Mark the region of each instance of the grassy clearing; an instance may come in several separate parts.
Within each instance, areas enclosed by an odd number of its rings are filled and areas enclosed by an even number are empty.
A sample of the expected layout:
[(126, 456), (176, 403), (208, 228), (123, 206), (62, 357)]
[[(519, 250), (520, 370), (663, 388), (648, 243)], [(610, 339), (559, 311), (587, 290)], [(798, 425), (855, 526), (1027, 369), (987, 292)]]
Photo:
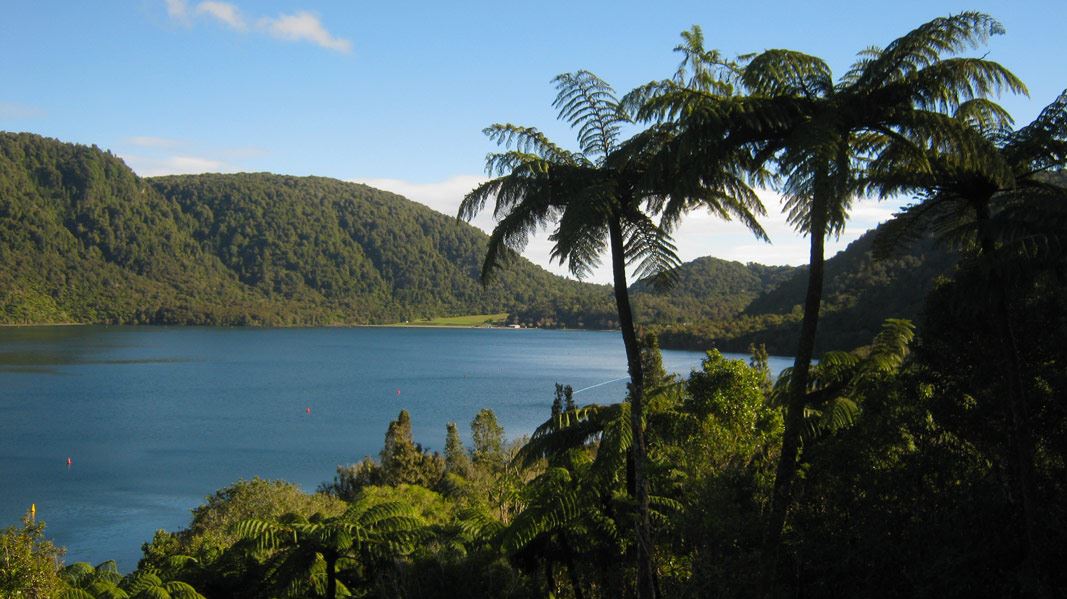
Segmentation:
[(503, 325), (508, 317), (508, 313), (500, 313), (496, 314), (489, 314), (469, 315), (450, 317), (441, 317), (423, 320), (414, 320), (404, 324), (411, 326), (445, 326), (468, 327), (475, 327), (489, 325)]

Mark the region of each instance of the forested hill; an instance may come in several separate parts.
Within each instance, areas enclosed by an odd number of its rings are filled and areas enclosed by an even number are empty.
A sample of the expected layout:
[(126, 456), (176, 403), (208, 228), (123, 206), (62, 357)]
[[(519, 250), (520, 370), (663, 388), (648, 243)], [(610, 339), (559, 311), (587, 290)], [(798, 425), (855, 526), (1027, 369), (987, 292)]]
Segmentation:
[[(864, 234), (826, 262), (822, 306), (817, 338), (817, 350), (851, 349), (869, 342), (876, 334), (885, 318), (919, 318), (925, 298), (939, 277), (951, 273), (958, 259), (955, 252), (926, 238), (900, 247), (889, 257), (876, 260), (871, 250), (880, 227)], [(788, 354), (794, 350), (797, 340), (807, 282), (806, 267), (779, 267), (773, 274), (773, 282), (760, 293), (752, 295), (731, 319), (709, 319), (701, 322), (660, 326), (662, 342), (667, 347), (700, 348), (714, 346), (733, 351), (745, 351), (751, 343), (764, 343), (772, 353)]]
[(512, 311), (540, 301), (569, 306), (577, 312), (601, 312), (611, 304), (607, 287), (577, 283), (553, 275), (519, 258), (486, 288), (477, 279), (487, 237), (480, 230), (401, 197), (365, 186), (322, 178), (252, 174), (180, 176), (141, 180), (119, 158), (97, 148), (64, 143), (30, 134), (0, 133), (0, 323), (60, 322), (258, 324), (382, 323), (427, 316)]
[(684, 263), (676, 270), (675, 282), (669, 289), (657, 291), (646, 281), (639, 281), (631, 286), (642, 320), (646, 322), (680, 322), (698, 320), (722, 320), (734, 318), (746, 308), (754, 299), (774, 289), (797, 272), (798, 268), (789, 266), (767, 266), (755, 263), (743, 263), (706, 256)]
[[(477, 280), (487, 238), (480, 230), (397, 195), (362, 185), (323, 178), (254, 174), (202, 175), (139, 179), (118, 157), (94, 147), (68, 144), (30, 134), (0, 133), (0, 323), (66, 322), (296, 325), (386, 323), (432, 316), (509, 312), (515, 322), (538, 326), (609, 328), (617, 326), (610, 288), (559, 278), (521, 258), (513, 261), (486, 288)], [(766, 343), (773, 353), (793, 351), (806, 279), (804, 268), (763, 266), (704, 257), (682, 265), (674, 288), (659, 295), (639, 281), (632, 286), (638, 323), (659, 325), (665, 347), (745, 349), (750, 342)], [(878, 263), (870, 258), (871, 232), (828, 261), (820, 347), (845, 349), (869, 341), (885, 316), (914, 317), (935, 276), (947, 271), (955, 259), (926, 242), (905, 250), (900, 257)]]

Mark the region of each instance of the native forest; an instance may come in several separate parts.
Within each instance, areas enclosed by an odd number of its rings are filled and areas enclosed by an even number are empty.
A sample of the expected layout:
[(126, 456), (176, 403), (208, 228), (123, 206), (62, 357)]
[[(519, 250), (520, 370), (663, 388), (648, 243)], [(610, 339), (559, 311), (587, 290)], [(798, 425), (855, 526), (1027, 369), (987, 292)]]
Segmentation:
[[(848, 70), (835, 73), (821, 58), (780, 48), (732, 58), (705, 47), (700, 27), (681, 32), (677, 71), (625, 93), (584, 69), (556, 76), (554, 109), (575, 137), (554, 141), (531, 124), (487, 123), (489, 179), (466, 194), (457, 214), (444, 215), (395, 194), (335, 179), (254, 173), (140, 177), (109, 151), (24, 133), (0, 133), (0, 323), (336, 327), (393, 324), (469, 315), (497, 315), (498, 326), (617, 330), (623, 339), (628, 385), (614, 404), (582, 404), (565, 381), (545, 381), (544, 421), (531, 435), (509, 437), (490, 408), (442, 431), (441, 453), (414, 443), (408, 410), (389, 422), (379, 454), (341, 466), (312, 493), (284, 480), (245, 479), (214, 492), (179, 530), (160, 530), (144, 543), (137, 569), (123, 574), (114, 562), (70, 564), (33, 516), (0, 531), (0, 596), (78, 598), (428, 597), (509, 598), (1062, 597), (1067, 595), (1067, 103), (1067, 93), (1039, 100), (1046, 106), (1032, 122), (1017, 122), (997, 102), (1005, 94), (1027, 94), (1025, 81), (984, 55), (984, 45), (1004, 28), (986, 13), (967, 12), (922, 23), (882, 48), (863, 49)], [(682, 263), (671, 235), (697, 210), (736, 222), (759, 241), (767, 237), (759, 188), (778, 192), (791, 224), (810, 244), (807, 266), (768, 266), (706, 257)], [(860, 199), (907, 198), (897, 215), (829, 257), (825, 245), (845, 230), (853, 204)], [(555, 276), (521, 257), (528, 239), (547, 229), (556, 258), (575, 278)], [(707, 351), (701, 367), (684, 377), (665, 373), (659, 348)], [(582, 282), (601, 262), (611, 267), (612, 285)], [(497, 218), (488, 236), (466, 222), (488, 210)], [(793, 356), (793, 367), (772, 373), (767, 355)], [(727, 360), (719, 351), (751, 354), (749, 361)]]

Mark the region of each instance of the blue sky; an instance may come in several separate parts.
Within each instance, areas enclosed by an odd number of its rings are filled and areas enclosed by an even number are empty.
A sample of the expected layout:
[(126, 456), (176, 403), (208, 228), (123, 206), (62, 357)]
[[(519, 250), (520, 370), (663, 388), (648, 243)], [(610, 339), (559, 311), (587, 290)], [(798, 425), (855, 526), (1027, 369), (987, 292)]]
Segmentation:
[[(1020, 123), (1029, 121), (1067, 85), (1063, 29), (1067, 22), (1067, 0), (1017, 0), (1013, 2), (898, 1), (752, 2), (676, 1), (412, 2), (237, 0), (103, 0), (92, 2), (37, 0), (5, 3), (0, 20), (0, 130), (32, 132), (113, 150), (141, 175), (198, 172), (265, 171), (356, 180), (398, 192), (452, 215), (462, 195), (482, 178), (484, 155), (495, 148), (480, 132), (489, 123), (505, 121), (537, 126), (568, 146), (574, 135), (554, 120), (552, 77), (563, 72), (589, 68), (623, 91), (674, 72), (679, 32), (697, 23), (703, 27), (707, 45), (731, 55), (782, 46), (822, 56), (841, 74), (862, 47), (885, 44), (931, 17), (977, 9), (998, 17), (1008, 30), (979, 52), (1009, 67), (1029, 85), (1031, 96), (1001, 99)], [(710, 254), (734, 260), (797, 264), (806, 261), (806, 244), (773, 213), (767, 220), (774, 245), (757, 244), (739, 226), (696, 214), (677, 234), (684, 259)], [(896, 202), (861, 202), (836, 250), (893, 212)], [(527, 255), (547, 266), (547, 242), (542, 237), (532, 242)], [(777, 198), (767, 191), (768, 209), (777, 214)], [(486, 216), (475, 223), (486, 229), (493, 223)], [(594, 278), (606, 281), (606, 269)]]

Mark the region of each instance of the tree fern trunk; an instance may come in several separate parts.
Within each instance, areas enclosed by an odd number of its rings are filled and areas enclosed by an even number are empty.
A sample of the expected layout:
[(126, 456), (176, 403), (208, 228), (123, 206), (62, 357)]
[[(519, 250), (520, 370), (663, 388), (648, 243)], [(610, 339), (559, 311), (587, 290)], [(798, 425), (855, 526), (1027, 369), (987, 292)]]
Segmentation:
[(638, 512), (636, 525), (637, 547), (637, 589), (639, 599), (651, 599), (655, 597), (654, 576), (652, 564), (652, 548), (649, 512), (649, 494), (646, 468), (647, 456), (642, 420), (644, 411), (643, 398), (643, 374), (639, 349), (627, 287), (623, 235), (619, 218), (612, 218), (609, 222), (609, 228), (615, 299), (626, 353), (630, 382), (632, 444), (631, 449), (634, 466), (634, 482)]
[(818, 201), (813, 208), (812, 225), (810, 235), (809, 275), (801, 331), (789, 387), (781, 451), (772, 494), (772, 501), (761, 556), (763, 563), (763, 577), (761, 581), (764, 596), (772, 596), (777, 581), (781, 538), (788, 510), (792, 501), (792, 486), (795, 479), (803, 420), (803, 416), (811, 362), (813, 357), (821, 300), (824, 272), (825, 212)]
[(334, 599), (336, 596), (336, 568), (337, 556), (332, 554), (328, 554), (324, 556), (326, 563), (327, 584), (326, 589), (326, 597), (329, 599)]
[(1002, 278), (994, 260), (995, 240), (990, 228), (990, 205), (986, 202), (975, 205), (975, 210), (980, 252), (990, 275), (990, 288), (1000, 295), (996, 299), (995, 313), (1003, 352), (1008, 358), (1009, 417), (1009, 458), (1014, 464), (1016, 491), (1021, 503), (1023, 527), (1022, 539), (1025, 549), (1022, 575), (1024, 586), (1032, 587), (1023, 590), (1045, 598), (1049, 593), (1043, 581), (1042, 570), (1037, 564), (1040, 558), (1038, 536), (1036, 493), (1033, 471), (1034, 441), (1030, 433), (1029, 410), (1023, 379), (1021, 358), (1011, 320), (1008, 296), (1010, 290)]
[(582, 590), (576, 564), (575, 564), (573, 551), (571, 546), (567, 539), (566, 533), (561, 533), (560, 538), (565, 564), (575, 597), (575, 599), (584, 599), (584, 594)]

